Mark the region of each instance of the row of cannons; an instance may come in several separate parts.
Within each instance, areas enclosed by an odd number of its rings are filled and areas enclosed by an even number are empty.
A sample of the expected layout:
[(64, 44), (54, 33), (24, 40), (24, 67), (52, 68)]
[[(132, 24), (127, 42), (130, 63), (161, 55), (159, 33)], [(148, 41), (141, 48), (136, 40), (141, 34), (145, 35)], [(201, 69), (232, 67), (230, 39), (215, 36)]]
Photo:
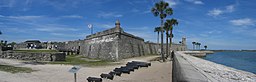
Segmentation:
[(142, 67), (147, 67), (151, 66), (151, 63), (136, 61), (131, 61), (133, 62), (129, 62), (125, 65), (127, 66), (122, 66), (118, 68), (115, 68), (112, 72), (111, 70), (108, 74), (102, 73), (100, 76), (101, 78), (95, 77), (88, 77), (87, 80), (89, 82), (102, 82), (102, 78), (103, 78), (113, 80), (114, 78), (114, 76), (121, 76), (122, 74), (123, 73), (130, 74), (130, 72), (134, 72), (136, 68), (137, 70)]

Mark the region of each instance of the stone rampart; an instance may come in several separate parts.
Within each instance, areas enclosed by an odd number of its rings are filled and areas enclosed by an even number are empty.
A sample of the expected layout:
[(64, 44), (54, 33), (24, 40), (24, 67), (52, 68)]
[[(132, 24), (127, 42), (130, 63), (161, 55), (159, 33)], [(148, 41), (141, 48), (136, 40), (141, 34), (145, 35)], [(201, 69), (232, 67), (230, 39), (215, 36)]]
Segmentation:
[(89, 39), (85, 39), (82, 43), (80, 51), (80, 54), (86, 57), (93, 58), (99, 58), (105, 60), (111, 60), (115, 61), (118, 56), (118, 47), (115, 46), (118, 46), (118, 38), (119, 38), (117, 33), (112, 33), (114, 34), (103, 35), (105, 36), (91, 38)]

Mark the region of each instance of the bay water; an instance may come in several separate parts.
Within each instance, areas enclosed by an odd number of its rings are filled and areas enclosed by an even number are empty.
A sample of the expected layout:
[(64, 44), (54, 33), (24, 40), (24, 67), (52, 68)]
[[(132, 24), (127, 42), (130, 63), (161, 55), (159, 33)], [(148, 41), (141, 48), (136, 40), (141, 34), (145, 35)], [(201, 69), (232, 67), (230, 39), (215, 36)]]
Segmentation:
[(256, 52), (252, 52), (240, 51), (225, 51), (221, 52), (215, 52), (214, 54), (210, 54), (205, 57), (202, 58), (206, 60), (207, 60), (220, 64), (230, 67), (245, 71), (246, 71), (256, 74)]

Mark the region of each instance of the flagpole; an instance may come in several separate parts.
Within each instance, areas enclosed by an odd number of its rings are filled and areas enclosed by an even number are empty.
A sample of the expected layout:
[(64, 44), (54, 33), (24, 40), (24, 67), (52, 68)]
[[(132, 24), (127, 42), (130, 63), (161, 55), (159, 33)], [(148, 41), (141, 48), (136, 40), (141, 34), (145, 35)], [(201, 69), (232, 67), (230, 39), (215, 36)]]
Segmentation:
[(93, 27), (91, 27), (91, 34), (93, 34)]
[(91, 29), (91, 34), (93, 34), (93, 26), (94, 25), (90, 24), (89, 23), (88, 28)]

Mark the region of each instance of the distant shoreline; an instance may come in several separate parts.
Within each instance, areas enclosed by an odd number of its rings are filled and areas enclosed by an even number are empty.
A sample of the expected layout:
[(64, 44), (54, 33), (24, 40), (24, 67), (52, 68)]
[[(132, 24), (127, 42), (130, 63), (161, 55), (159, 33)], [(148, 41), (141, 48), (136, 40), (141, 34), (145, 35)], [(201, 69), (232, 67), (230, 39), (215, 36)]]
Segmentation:
[(221, 52), (229, 51), (236, 52), (256, 52), (256, 50), (210, 50), (208, 51)]

